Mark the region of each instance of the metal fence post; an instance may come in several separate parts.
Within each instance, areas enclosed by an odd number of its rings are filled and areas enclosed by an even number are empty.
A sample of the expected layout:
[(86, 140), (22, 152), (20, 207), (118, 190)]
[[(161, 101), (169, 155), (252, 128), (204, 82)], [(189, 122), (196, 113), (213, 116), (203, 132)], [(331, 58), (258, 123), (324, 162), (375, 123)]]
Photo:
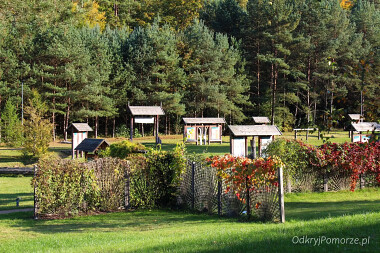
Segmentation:
[(192, 199), (191, 208), (194, 209), (195, 207), (195, 162), (192, 162), (192, 169), (191, 186)]
[(360, 189), (366, 188), (365, 187), (365, 179), (363, 174), (360, 174)]
[[(34, 212), (33, 217), (34, 219), (38, 219), (38, 202), (37, 198), (36, 193), (37, 184), (35, 180), (34, 187)], [(36, 178), (38, 168), (37, 165), (34, 165), (34, 181)]]
[(283, 169), (284, 168), (280, 167), (278, 169), (278, 183), (279, 187), (278, 191), (279, 195), (279, 199), (280, 217), (280, 222), (283, 223), (285, 222), (285, 216), (284, 199), (284, 195), (283, 178)]
[(222, 188), (222, 183), (220, 178), (218, 175), (218, 185), (217, 183), (218, 191), (217, 195), (218, 207), (218, 215), (221, 216), (222, 210), (221, 200)]

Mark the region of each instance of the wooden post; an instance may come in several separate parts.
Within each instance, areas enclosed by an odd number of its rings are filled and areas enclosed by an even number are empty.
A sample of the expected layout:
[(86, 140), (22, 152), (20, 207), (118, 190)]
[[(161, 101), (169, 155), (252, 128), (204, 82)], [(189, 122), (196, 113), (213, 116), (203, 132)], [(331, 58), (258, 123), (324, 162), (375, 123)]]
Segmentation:
[(195, 205), (195, 162), (192, 162), (192, 168), (191, 187), (192, 199), (191, 208), (194, 209)]
[(258, 140), (258, 157), (261, 157), (262, 154), (261, 150), (262, 152), (261, 147), (262, 149), (261, 145), (262, 146), (261, 144), (262, 140), (261, 142), (261, 138), (259, 135)]
[(318, 128), (318, 140), (320, 140), (320, 130)]
[(220, 137), (220, 144), (222, 144), (222, 125), (219, 125), (220, 131), (219, 129)]
[(252, 154), (253, 154), (252, 158), (255, 159), (256, 159), (256, 143), (255, 136), (253, 136), (252, 139)]
[(287, 189), (288, 193), (291, 193), (292, 191), (291, 180), (290, 175), (288, 175), (287, 180)]
[(230, 135), (230, 154), (233, 154), (234, 152), (234, 147), (233, 149), (234, 143), (234, 137), (233, 139), (232, 135)]
[(354, 135), (352, 130), (351, 133), (351, 142), (354, 142)]
[(211, 136), (211, 132), (212, 126), (208, 126), (210, 127), (207, 129), (209, 129), (208, 134), (208, 145), (210, 145)]
[(133, 141), (133, 117), (131, 114), (130, 125), (130, 141)]
[(159, 117), (157, 114), (156, 119), (156, 144), (160, 143), (159, 142)]
[(283, 178), (283, 169), (284, 168), (280, 167), (278, 169), (278, 181), (279, 185), (278, 187), (279, 199), (280, 217), (280, 222), (283, 223), (285, 222), (285, 214), (284, 199), (284, 195)]
[(74, 132), (72, 129), (72, 159), (76, 158), (73, 156), (75, 156), (74, 143)]
[(125, 193), (124, 200), (124, 206), (125, 210), (129, 209), (130, 207), (130, 183), (129, 162), (128, 163), (128, 168), (125, 169), (125, 173), (124, 176), (125, 180), (125, 184), (124, 195)]
[[(35, 182), (34, 187), (34, 216), (33, 214), (34, 219), (38, 219), (38, 200), (36, 194), (36, 189), (37, 185)], [(36, 178), (38, 168), (37, 165), (34, 165), (34, 178)]]
[(328, 177), (325, 173), (323, 180), (324, 192), (328, 192)]
[(297, 130), (293, 130), (295, 131), (295, 136), (294, 134), (295, 141), (297, 138)]
[(248, 138), (246, 135), (245, 140), (245, 157), (248, 157)]
[(306, 140), (308, 140), (309, 130), (306, 130)]

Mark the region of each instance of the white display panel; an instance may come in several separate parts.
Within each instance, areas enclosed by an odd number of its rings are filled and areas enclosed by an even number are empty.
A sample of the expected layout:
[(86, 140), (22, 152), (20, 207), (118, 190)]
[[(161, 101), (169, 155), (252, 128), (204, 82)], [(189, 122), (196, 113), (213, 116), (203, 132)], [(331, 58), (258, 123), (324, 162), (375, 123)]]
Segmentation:
[(220, 127), (211, 127), (211, 136), (210, 140), (212, 141), (219, 140), (221, 139), (220, 132)]
[(135, 123), (151, 124), (155, 123), (154, 122), (154, 117), (137, 117), (139, 118), (135, 118)]
[(236, 157), (241, 156), (241, 157), (245, 157), (246, 155), (245, 150), (246, 152), (246, 139), (244, 138), (234, 138), (233, 145), (233, 153), (232, 155)]

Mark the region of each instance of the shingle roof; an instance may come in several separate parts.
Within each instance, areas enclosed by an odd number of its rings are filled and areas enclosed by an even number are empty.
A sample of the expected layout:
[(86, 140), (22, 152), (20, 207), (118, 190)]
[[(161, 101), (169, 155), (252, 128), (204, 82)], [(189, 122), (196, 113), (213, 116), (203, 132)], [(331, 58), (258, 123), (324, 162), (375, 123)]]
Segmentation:
[(252, 117), (254, 121), (254, 123), (259, 124), (266, 124), (270, 123), (270, 121), (268, 117), (263, 117), (256, 116)]
[(163, 110), (160, 106), (128, 106), (129, 109), (132, 115), (136, 116), (137, 115), (153, 116), (154, 115), (165, 115), (164, 111)]
[(80, 132), (84, 132), (93, 131), (93, 129), (86, 123), (72, 123), (68, 128), (68, 130), (72, 128), (74, 128), (76, 131)]
[(74, 149), (78, 151), (90, 152), (94, 152), (98, 149), (101, 144), (106, 143), (108, 147), (109, 145), (109, 143), (104, 139), (94, 139), (86, 138)]
[(224, 118), (213, 118), (209, 117), (211, 118), (183, 118), (184, 123), (187, 124), (224, 124), (226, 123)]
[(375, 122), (362, 122), (358, 123), (353, 123), (351, 124), (355, 131), (360, 132), (365, 132), (370, 131), (368, 132), (376, 131), (380, 131), (380, 125)]
[(282, 134), (277, 127), (278, 126), (272, 125), (230, 125), (229, 127), (231, 131), (234, 136), (267, 136), (278, 135), (282, 135)]
[(361, 119), (361, 115), (359, 114), (348, 114), (348, 116), (349, 116), (351, 120), (360, 120)]

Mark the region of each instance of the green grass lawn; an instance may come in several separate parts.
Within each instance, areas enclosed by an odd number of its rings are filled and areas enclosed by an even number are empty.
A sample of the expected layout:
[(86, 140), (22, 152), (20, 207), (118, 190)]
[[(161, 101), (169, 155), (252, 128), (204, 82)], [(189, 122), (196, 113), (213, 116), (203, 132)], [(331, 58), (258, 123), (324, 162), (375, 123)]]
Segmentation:
[(33, 189), (31, 185), (31, 181), (32, 177), (30, 176), (26, 176), (24, 177), (0, 177), (0, 211), (10, 209), (16, 209), (16, 198), (20, 198), (19, 208), (24, 208), (33, 207)]
[[(311, 252), (377, 252), (380, 247), (380, 189), (367, 189), (354, 192), (343, 192), (287, 194), (285, 200), (286, 224), (266, 223), (252, 223), (240, 222), (235, 219), (176, 211), (160, 210), (143, 210), (78, 217), (64, 220), (32, 220), (32, 212), (0, 215), (0, 252)], [(321, 245), (303, 244), (292, 244), (304, 236), (311, 238), (359, 238), (359, 242), (369, 240), (369, 245), (351, 245), (327, 244), (326, 240)]]

